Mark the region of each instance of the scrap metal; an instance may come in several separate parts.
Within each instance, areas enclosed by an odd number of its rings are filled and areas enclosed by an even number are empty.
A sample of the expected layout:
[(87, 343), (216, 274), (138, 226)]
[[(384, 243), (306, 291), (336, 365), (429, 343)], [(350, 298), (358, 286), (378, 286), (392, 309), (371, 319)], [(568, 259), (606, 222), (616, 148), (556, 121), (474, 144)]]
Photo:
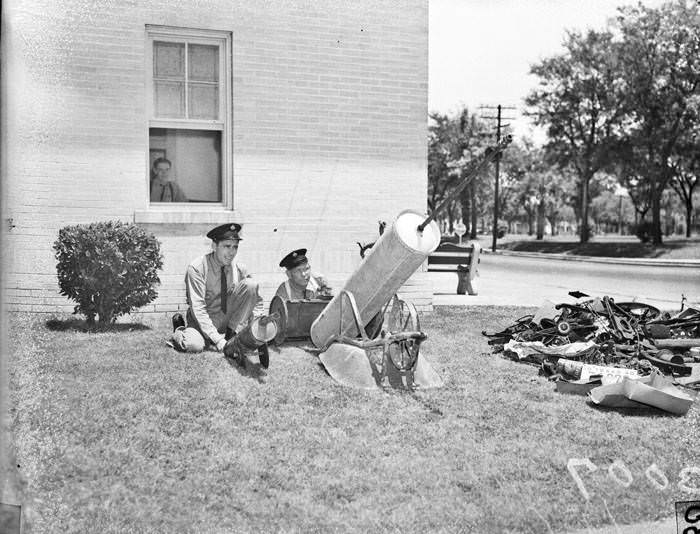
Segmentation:
[[(565, 356), (587, 363), (636, 369), (646, 374), (656, 369), (663, 373), (676, 376), (689, 376), (692, 370), (689, 364), (696, 360), (698, 352), (692, 349), (700, 346), (700, 310), (688, 307), (675, 314), (663, 313), (652, 305), (636, 302), (624, 302), (616, 303), (612, 297), (606, 296), (593, 298), (580, 292), (570, 292), (572, 296), (579, 298), (577, 303), (544, 304), (535, 314), (523, 316), (503, 330), (492, 333), (482, 332), (497, 352), (503, 352), (505, 345), (512, 341), (521, 343), (540, 342), (551, 349), (581, 342), (593, 342), (593, 350), (587, 350), (575, 357)], [(543, 372), (548, 375), (557, 375), (556, 362), (565, 352), (554, 350), (555, 354), (534, 351), (526, 360), (542, 366)]]

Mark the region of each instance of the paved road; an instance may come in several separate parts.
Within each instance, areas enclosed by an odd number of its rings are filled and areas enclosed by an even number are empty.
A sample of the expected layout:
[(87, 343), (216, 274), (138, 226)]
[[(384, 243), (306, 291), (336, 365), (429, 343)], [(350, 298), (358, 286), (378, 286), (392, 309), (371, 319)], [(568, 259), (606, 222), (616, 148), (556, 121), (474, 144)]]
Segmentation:
[(681, 294), (686, 295), (689, 304), (700, 305), (700, 268), (636, 265), (621, 265), (537, 258), (491, 254), (481, 254), (480, 276), (476, 280), (479, 296), (456, 296), (457, 275), (450, 273), (430, 273), (435, 293), (434, 304), (511, 305), (538, 306), (546, 299), (556, 302), (574, 302), (567, 292), (577, 289), (592, 296), (612, 296), (617, 302), (637, 300), (667, 310), (680, 310)]

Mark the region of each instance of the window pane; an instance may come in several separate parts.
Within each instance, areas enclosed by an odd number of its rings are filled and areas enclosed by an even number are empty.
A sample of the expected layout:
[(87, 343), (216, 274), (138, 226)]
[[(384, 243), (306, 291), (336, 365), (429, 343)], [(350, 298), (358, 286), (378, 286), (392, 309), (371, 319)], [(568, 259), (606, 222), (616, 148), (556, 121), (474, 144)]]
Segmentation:
[(151, 168), (150, 195), (151, 202), (222, 202), (222, 192), (221, 131), (190, 130), (162, 128), (150, 128), (149, 145), (152, 161), (159, 161), (155, 158), (167, 158), (171, 164), (170, 168), (166, 163), (161, 161), (160, 169)]
[(184, 80), (184, 43), (154, 42), (154, 77), (159, 78), (167, 78)]
[(154, 82), (154, 102), (155, 114), (157, 117), (178, 118), (185, 118), (184, 99), (184, 83), (176, 82)]
[(218, 119), (218, 87), (210, 84), (198, 84), (192, 83), (189, 87), (189, 118), (198, 119)]
[(201, 81), (218, 82), (219, 78), (219, 70), (218, 55), (219, 51), (218, 46), (189, 44), (189, 48), (188, 57), (189, 79), (193, 81)]

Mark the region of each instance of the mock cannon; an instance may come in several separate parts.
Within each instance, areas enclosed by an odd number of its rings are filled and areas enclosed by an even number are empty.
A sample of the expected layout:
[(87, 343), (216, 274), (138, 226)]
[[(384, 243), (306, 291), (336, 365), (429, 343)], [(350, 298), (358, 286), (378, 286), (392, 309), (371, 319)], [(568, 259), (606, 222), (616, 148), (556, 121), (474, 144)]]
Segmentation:
[(397, 292), (412, 274), (416, 272), (440, 242), (439, 228), (434, 221), (429, 221), (421, 231), (419, 227), (426, 216), (414, 210), (404, 210), (368, 251), (363, 260), (338, 294), (331, 299), (310, 326), (311, 341), (320, 351), (319, 358), (330, 375), (341, 384), (368, 389), (386, 385), (407, 388), (439, 386), (443, 383), (419, 351), (421, 343), (428, 337), (420, 329), (417, 313), (413, 305), (397, 297)]

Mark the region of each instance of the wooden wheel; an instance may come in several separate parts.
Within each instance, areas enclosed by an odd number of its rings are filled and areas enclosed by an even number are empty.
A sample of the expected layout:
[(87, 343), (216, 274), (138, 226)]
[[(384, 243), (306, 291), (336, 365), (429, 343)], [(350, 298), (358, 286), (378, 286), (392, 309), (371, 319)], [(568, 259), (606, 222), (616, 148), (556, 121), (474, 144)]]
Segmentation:
[(273, 340), (276, 345), (279, 345), (285, 341), (289, 314), (286, 303), (283, 299), (276, 295), (271, 301), (269, 311), (270, 315), (276, 313), (280, 316), (279, 323), (279, 328), (277, 334)]
[(420, 325), (418, 315), (415, 306), (411, 303), (403, 300), (395, 296), (389, 311), (387, 323), (388, 331), (393, 333), (405, 331), (420, 331)]

